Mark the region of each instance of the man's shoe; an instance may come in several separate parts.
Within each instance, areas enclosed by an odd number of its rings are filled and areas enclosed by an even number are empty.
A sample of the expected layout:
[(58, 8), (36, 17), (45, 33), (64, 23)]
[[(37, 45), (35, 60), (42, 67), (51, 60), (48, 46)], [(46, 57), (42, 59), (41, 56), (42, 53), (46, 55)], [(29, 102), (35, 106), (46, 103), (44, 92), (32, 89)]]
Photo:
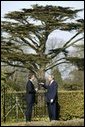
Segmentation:
[(27, 121), (25, 122), (27, 123), (32, 122), (29, 120)]
[(58, 120), (51, 120), (51, 122), (56, 122)]

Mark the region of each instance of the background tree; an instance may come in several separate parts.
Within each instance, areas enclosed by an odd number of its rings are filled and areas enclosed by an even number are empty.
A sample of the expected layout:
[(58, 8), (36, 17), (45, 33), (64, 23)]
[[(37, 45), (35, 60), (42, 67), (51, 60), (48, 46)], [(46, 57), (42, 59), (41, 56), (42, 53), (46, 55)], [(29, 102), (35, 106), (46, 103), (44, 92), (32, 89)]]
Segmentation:
[(26, 69), (22, 70), (24, 69), (18, 68), (18, 69), (14, 67), (6, 66), (7, 67), (3, 66), (5, 67), (2, 66), (1, 75), (1, 85), (3, 89), (4, 87), (4, 86), (10, 90), (8, 91), (13, 90), (14, 92), (14, 90), (18, 91), (19, 90), (25, 90), (25, 85), (27, 81), (26, 78), (28, 78), (27, 75), (28, 77), (28, 73), (26, 73)]
[(65, 90), (66, 89), (69, 90), (67, 89), (72, 90), (79, 90), (84, 89), (84, 46), (82, 41), (80, 44), (76, 45), (74, 45), (75, 50), (72, 54), (71, 53), (72, 57), (68, 57), (68, 61), (69, 59), (71, 63), (75, 66), (74, 70), (71, 71), (69, 75), (69, 78), (64, 81), (63, 80), (64, 84), (63, 86)]
[[(22, 9), (21, 11), (17, 11), (11, 12), (5, 15), (5, 17), (6, 21), (2, 21), (1, 26), (2, 30), (1, 53), (1, 60), (2, 62), (15, 67), (27, 68), (27, 69), (33, 71), (36, 76), (38, 80), (45, 76), (45, 71), (46, 71), (61, 63), (66, 62), (66, 61), (61, 62), (61, 59), (65, 59), (67, 56), (68, 52), (66, 49), (75, 43), (83, 39), (83, 37), (79, 38), (74, 41), (72, 40), (83, 32), (83, 23), (84, 23), (83, 19), (76, 20), (77, 14), (80, 11), (82, 11), (82, 9), (78, 10), (72, 9), (68, 7), (52, 6), (48, 6), (48, 5), (44, 7), (43, 6), (33, 5), (31, 9)], [(55, 48), (49, 51), (47, 54), (45, 53), (46, 49), (46, 44), (49, 34), (56, 29), (68, 31), (76, 30), (76, 32), (74, 36), (69, 40), (66, 42), (64, 44), (61, 48)], [(61, 52), (64, 54), (64, 57), (59, 59), (56, 59), (56, 61), (54, 64), (51, 60), (58, 56)], [(32, 53), (29, 49), (29, 48), (32, 50)], [(27, 49), (29, 50), (25, 50), (27, 51), (24, 50)], [(70, 18), (70, 22), (69, 20)]]
[(81, 41), (80, 44), (76, 45), (74, 45), (75, 49), (75, 51), (74, 56), (73, 56), (66, 58), (69, 62), (70, 60), (70, 62), (78, 67), (78, 70), (84, 71), (84, 43), (83, 45)]
[(59, 67), (56, 67), (52, 69), (52, 73), (54, 76), (55, 81), (58, 83), (58, 89), (62, 89), (63, 83), (62, 77), (60, 72), (58, 68)]
[(62, 89), (67, 90), (84, 90), (84, 73), (80, 70), (76, 70), (76, 69), (70, 73), (69, 78), (68, 78), (64, 80), (63, 79), (63, 84)]

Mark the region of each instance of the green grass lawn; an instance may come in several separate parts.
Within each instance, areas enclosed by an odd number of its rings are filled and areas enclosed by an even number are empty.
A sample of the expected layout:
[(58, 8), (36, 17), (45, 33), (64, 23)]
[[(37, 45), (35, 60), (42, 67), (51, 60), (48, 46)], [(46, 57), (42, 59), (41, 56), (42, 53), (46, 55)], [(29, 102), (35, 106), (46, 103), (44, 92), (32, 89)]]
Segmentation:
[(84, 126), (84, 119), (74, 119), (74, 120), (60, 121), (51, 121), (53, 122), (47, 121), (32, 121), (28, 123), (24, 122), (8, 123), (4, 123), (6, 124), (2, 123), (1, 126)]

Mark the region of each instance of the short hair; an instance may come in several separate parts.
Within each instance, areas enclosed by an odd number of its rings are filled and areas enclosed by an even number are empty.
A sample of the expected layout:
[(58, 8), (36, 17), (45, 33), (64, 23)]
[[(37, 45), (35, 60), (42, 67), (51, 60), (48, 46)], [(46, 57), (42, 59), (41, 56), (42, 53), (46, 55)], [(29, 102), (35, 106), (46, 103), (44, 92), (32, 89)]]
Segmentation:
[(54, 79), (54, 76), (51, 74), (48, 75), (53, 79)]
[(35, 73), (30, 72), (28, 75), (28, 78), (31, 79), (34, 74)]
[(51, 73), (51, 78), (54, 79), (54, 77)]

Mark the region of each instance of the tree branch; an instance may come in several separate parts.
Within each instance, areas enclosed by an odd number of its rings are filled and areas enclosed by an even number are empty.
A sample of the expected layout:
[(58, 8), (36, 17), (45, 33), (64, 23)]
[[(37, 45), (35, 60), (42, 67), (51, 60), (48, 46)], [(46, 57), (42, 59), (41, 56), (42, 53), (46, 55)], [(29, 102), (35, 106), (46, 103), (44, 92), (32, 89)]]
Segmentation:
[(27, 44), (36, 51), (37, 51), (37, 48), (33, 45), (29, 43), (31, 42), (29, 42), (25, 39), (22, 37), (20, 37), (20, 38), (23, 42)]
[(46, 71), (53, 68), (54, 67), (63, 63), (71, 63), (69, 62), (64, 61), (64, 62), (57, 63), (54, 65), (44, 70)]
[(55, 61), (54, 60), (51, 64), (50, 62), (50, 65), (47, 66), (50, 66), (61, 60), (66, 59), (66, 57), (64, 57), (59, 59)]
[(67, 48), (79, 41), (85, 38), (83, 37), (82, 37), (78, 39), (73, 42), (67, 46), (65, 47)]
[(65, 47), (66, 47), (68, 43), (72, 41), (76, 36), (80, 34), (79, 32), (77, 33), (68, 41), (62, 46)]

